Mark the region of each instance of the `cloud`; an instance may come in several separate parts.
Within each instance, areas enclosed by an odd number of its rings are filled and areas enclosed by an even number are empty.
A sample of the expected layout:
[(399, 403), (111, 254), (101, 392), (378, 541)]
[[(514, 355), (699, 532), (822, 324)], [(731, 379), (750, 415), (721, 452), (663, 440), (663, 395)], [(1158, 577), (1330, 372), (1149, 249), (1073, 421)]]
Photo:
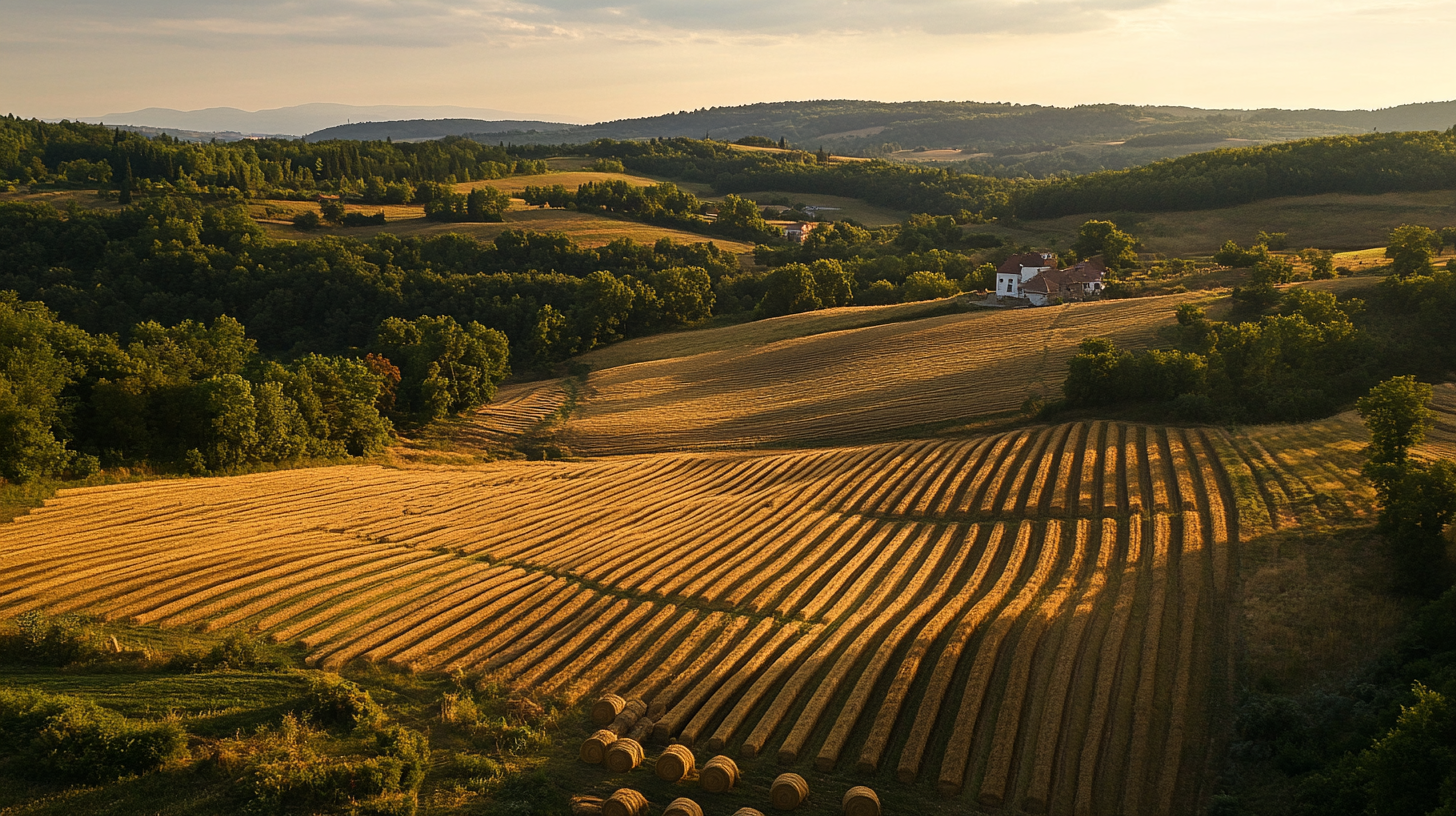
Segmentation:
[(76, 0), (59, 5), (53, 0), (11, 0), (7, 13), (11, 41), (81, 42), (100, 36), (195, 47), (267, 48), (283, 44), (420, 48), (468, 44), (508, 47), (544, 40), (603, 39), (627, 43), (681, 42), (683, 37), (733, 41), (748, 46), (816, 35), (879, 37), (903, 32), (945, 35), (1016, 34), (1031, 36), (1099, 29), (1111, 25), (1119, 14), (1163, 4), (1169, 0), (831, 0), (817, 3), (774, 0), (407, 0)]

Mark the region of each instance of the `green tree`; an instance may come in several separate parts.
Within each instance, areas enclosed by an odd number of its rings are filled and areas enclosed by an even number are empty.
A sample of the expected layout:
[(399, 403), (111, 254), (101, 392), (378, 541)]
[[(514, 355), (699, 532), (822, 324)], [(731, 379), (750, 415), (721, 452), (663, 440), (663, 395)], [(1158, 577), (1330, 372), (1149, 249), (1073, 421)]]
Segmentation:
[(756, 310), (759, 317), (772, 317), (821, 309), (823, 305), (818, 296), (814, 273), (807, 265), (795, 263), (786, 265), (769, 273), (765, 282), (765, 292)]
[(467, 220), (478, 222), (500, 222), (510, 203), (510, 197), (505, 193), (492, 186), (484, 185), (474, 188), (467, 194), (465, 206)]
[(550, 304), (545, 304), (537, 311), (531, 336), (527, 345), (532, 357), (537, 366), (548, 366), (569, 356), (573, 351), (569, 331), (569, 318)]
[(720, 203), (714, 225), (723, 234), (757, 240), (781, 234), (781, 231), (765, 222), (759, 209), (755, 202), (730, 194)]
[(1119, 229), (1112, 221), (1089, 220), (1080, 227), (1076, 238), (1071, 247), (1080, 261), (1100, 254), (1107, 268), (1113, 270), (1126, 269), (1137, 265), (1136, 239)]
[(346, 210), (344, 203), (340, 200), (330, 199), (320, 200), (319, 209), (319, 215), (321, 220), (326, 223), (334, 225), (341, 225), (344, 221)]
[(586, 351), (621, 339), (631, 321), (635, 297), (633, 289), (610, 272), (599, 270), (585, 277), (578, 288), (575, 308), (572, 313), (572, 321), (577, 335), (581, 338), (582, 346), (578, 351)]
[[(1357, 760), (1357, 769), (1368, 781), (1370, 808), (1366, 812), (1375, 816), (1424, 816), (1449, 813), (1456, 796), (1456, 733), (1456, 710), (1446, 696), (1417, 682), (1411, 688), (1416, 699), (1414, 705), (1402, 706), (1397, 725), (1362, 753)], [(1444, 802), (1448, 808), (1437, 809)]]
[(1217, 264), (1231, 268), (1249, 268), (1264, 258), (1269, 257), (1268, 248), (1260, 243), (1245, 249), (1231, 239), (1224, 243), (1220, 249), (1214, 253), (1213, 260)]
[(135, 183), (130, 158), (127, 158), (124, 162), (121, 176), (118, 187), (118, 203), (123, 206), (132, 204), (134, 185)]
[(854, 277), (839, 261), (832, 259), (819, 259), (811, 263), (809, 267), (815, 281), (815, 295), (820, 302), (822, 308), (827, 308), (850, 305), (854, 299), (853, 291)]
[(1300, 258), (1310, 266), (1312, 279), (1317, 280), (1332, 279), (1335, 275), (1332, 251), (1308, 248), (1299, 253)]
[(237, 374), (222, 374), (211, 377), (202, 384), (206, 411), (209, 425), (210, 437), (206, 453), (208, 468), (215, 470), (239, 466), (253, 460), (258, 452), (257, 409), (249, 382)]
[(23, 301), (13, 292), (0, 292), (0, 477), (17, 483), (59, 473), (73, 462), (76, 454), (66, 448), (66, 393), (86, 372), (86, 359), (92, 352), (93, 340), (82, 331), (64, 323), (42, 304)]
[(387, 356), (400, 369), (399, 402), (408, 410), (426, 419), (436, 419), (477, 407), (493, 398), (497, 384), (509, 374), (509, 352), (505, 335), (473, 321), (462, 326), (449, 316), (436, 317), (424, 316), (411, 321), (390, 317), (380, 325), (374, 345), (376, 349)]
[(660, 302), (660, 320), (669, 325), (686, 325), (703, 320), (711, 316), (715, 300), (711, 279), (707, 271), (700, 267), (673, 267), (651, 274), (650, 283)]
[(308, 454), (310, 445), (307, 425), (297, 404), (284, 393), (282, 385), (277, 382), (262, 382), (252, 385), (253, 400), (255, 409), (254, 424), (257, 439), (256, 446), (256, 456), (259, 460), (273, 462), (294, 460)]
[(1435, 270), (1432, 263), (1433, 255), (1441, 246), (1440, 239), (1434, 231), (1424, 226), (1412, 225), (1401, 225), (1390, 233), (1385, 256), (1392, 259), (1392, 271), (1398, 278), (1405, 278), (1417, 275), (1430, 275)]
[(959, 293), (960, 287), (954, 282), (946, 278), (942, 273), (925, 271), (916, 271), (907, 276), (901, 287), (902, 297), (905, 302), (920, 301), (948, 297)]
[(1380, 383), (1357, 401), (1356, 407), (1370, 434), (1372, 440), (1366, 448), (1367, 460), (1363, 471), (1375, 486), (1381, 505), (1388, 505), (1393, 487), (1401, 479), (1410, 460), (1410, 450), (1421, 444), (1435, 420), (1435, 413), (1428, 407), (1432, 394), (1431, 386), (1418, 382), (1413, 376), (1397, 376)]

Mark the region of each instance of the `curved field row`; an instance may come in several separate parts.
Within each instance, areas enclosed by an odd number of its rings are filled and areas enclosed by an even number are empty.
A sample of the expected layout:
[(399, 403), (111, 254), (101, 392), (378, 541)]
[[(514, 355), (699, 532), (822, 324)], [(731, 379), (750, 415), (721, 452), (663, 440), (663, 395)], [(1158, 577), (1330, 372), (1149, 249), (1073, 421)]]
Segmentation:
[(1456, 460), (1456, 384), (1448, 383), (1435, 386), (1430, 407), (1436, 414), (1434, 426), (1428, 431), (1426, 442), (1420, 449), (1423, 454), (1435, 458)]
[(487, 442), (513, 441), (523, 436), (562, 409), (569, 396), (561, 381), (549, 381), (514, 384), (501, 387), (493, 400), (476, 411), (467, 425), (454, 431), (456, 438), (463, 443), (482, 445)]
[(1358, 416), (1348, 412), (1327, 419), (1303, 424), (1249, 427), (1231, 435), (1228, 440), (1251, 472), (1276, 527), (1327, 519), (1364, 515), (1374, 504), (1374, 493), (1361, 472), (1368, 435)]
[[(1018, 809), (1149, 812), (1193, 797), (1151, 764), (1160, 751), (1180, 758), (1173, 769), (1198, 767), (1206, 741), (1207, 642), (1191, 633), (1222, 625), (1235, 502), (1209, 436), (1200, 431), (1096, 422), (1024, 429), (985, 439), (908, 442), (768, 454), (667, 454), (570, 463), (506, 462), (469, 469), (400, 470), (342, 467), (67, 491), (10, 527), (0, 546), (0, 616), (35, 608), (87, 612), (167, 626), (244, 627), (305, 646), (309, 663), (331, 669), (361, 659), (427, 670), (462, 669), (519, 688), (576, 698), (611, 691), (645, 705), (653, 738), (816, 767), (927, 784), (975, 802)], [(1261, 441), (1275, 464), (1299, 449)]]
[(848, 439), (1016, 410), (1029, 395), (1055, 393), (1067, 360), (1086, 336), (1106, 336), (1131, 349), (1149, 343), (1160, 326), (1171, 324), (1174, 308), (1191, 294), (1010, 311), (982, 311), (789, 338), (751, 348), (732, 347), (681, 357), (643, 361), (592, 372), (577, 416), (566, 426), (565, 438), (572, 450), (594, 455), (752, 446), (795, 440)]

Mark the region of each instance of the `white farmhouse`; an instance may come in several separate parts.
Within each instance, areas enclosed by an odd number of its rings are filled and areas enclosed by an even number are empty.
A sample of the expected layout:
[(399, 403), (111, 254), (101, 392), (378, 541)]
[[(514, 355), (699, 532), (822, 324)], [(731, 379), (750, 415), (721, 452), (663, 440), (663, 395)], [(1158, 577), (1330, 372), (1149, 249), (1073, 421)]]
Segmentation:
[(1099, 255), (1065, 268), (1054, 268), (1043, 271), (1021, 286), (1022, 296), (1037, 306), (1047, 305), (1055, 300), (1064, 302), (1085, 300), (1101, 296), (1106, 269)]
[(1001, 264), (997, 271), (995, 296), (1023, 298), (1023, 286), (1038, 275), (1056, 268), (1058, 263), (1055, 253), (1046, 252), (1014, 254)]

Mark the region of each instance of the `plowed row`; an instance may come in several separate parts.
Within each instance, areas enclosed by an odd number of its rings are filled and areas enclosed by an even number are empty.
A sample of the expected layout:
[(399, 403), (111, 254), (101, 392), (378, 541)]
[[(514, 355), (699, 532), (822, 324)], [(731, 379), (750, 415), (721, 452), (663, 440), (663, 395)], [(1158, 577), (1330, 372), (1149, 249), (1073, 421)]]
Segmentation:
[(1070, 305), (1044, 309), (970, 313), (825, 333), (773, 342), (747, 349), (739, 347), (607, 368), (592, 373), (577, 417), (567, 427), (567, 441), (572, 450), (594, 455), (751, 446), (795, 440), (841, 440), (1014, 410), (1031, 394), (1058, 394), (1067, 360), (1086, 336), (1107, 336), (1132, 349), (1148, 343), (1160, 327), (1171, 324), (1176, 304), (1190, 295)]
[(610, 691), (646, 702), (656, 736), (706, 748), (924, 785), (989, 806), (1052, 813), (1168, 813), (1195, 797), (1208, 745), (1208, 702), (1227, 652), (1223, 630), (1237, 505), (1221, 461), (1241, 469), (1239, 448), (1217, 432), (1096, 422), (1029, 429), (981, 439), (913, 442), (776, 454), (671, 454), (571, 463), (504, 463), (472, 470), (393, 470), (353, 467), (72, 490), (7, 529), (0, 547), (0, 615), (41, 607), (159, 624), (248, 627), (307, 645), (310, 663), (333, 668), (357, 658), (430, 669), (461, 668), (528, 689), (575, 696)]

